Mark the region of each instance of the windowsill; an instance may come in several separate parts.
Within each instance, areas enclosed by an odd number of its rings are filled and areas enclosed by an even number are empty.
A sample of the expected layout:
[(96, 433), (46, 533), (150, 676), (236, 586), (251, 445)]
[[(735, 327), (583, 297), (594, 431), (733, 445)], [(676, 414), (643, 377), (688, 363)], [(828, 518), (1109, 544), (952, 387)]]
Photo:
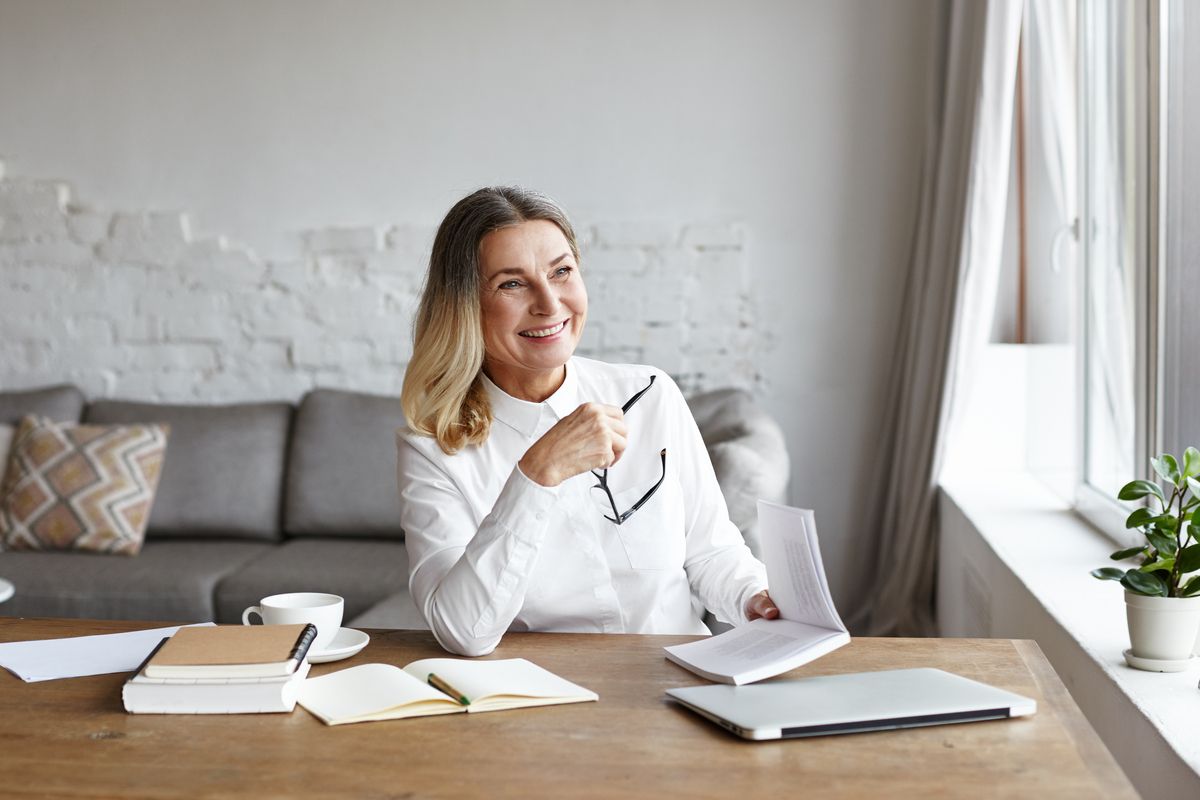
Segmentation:
[(969, 480), (943, 480), (940, 503), (942, 532), (938, 602), (943, 635), (1035, 638), (1085, 714), (1139, 791), (1148, 796), (1200, 796), (1200, 737), (1195, 736), (1200, 709), (1200, 668), (1173, 674), (1148, 673), (1127, 667), (1121, 654), (1128, 646), (1123, 594), (1119, 586), (1090, 577), (1089, 570), (1110, 563), (1107, 556), (1117, 547), (1075, 514), (1031, 474), (1014, 472)]

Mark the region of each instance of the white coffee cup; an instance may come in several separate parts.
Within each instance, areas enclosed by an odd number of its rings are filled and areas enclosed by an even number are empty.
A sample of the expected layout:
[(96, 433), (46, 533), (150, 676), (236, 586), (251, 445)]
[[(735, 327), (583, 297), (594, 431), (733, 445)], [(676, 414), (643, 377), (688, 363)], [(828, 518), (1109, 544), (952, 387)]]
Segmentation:
[(264, 624), (283, 624), (312, 623), (319, 629), (309, 652), (317, 652), (327, 649), (341, 626), (345, 602), (341, 596), (326, 593), (300, 592), (273, 595), (263, 598), (258, 605), (245, 608), (242, 617), (243, 625), (250, 625), (250, 614), (259, 614)]

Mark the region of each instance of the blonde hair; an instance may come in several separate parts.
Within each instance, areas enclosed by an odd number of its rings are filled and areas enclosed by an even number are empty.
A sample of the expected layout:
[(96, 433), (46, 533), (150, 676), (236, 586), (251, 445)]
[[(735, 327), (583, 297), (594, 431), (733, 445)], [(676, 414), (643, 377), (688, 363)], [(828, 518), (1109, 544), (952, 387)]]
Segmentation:
[(484, 348), (480, 299), (481, 283), (480, 246), (484, 237), (493, 231), (533, 220), (547, 220), (556, 224), (563, 233), (577, 262), (579, 255), (575, 233), (564, 211), (547, 196), (517, 187), (489, 187), (478, 190), (455, 204), (444, 218), (436, 234), (414, 325), (414, 351), (404, 378), (400, 401), (410, 430), (418, 434), (433, 437), (444, 452), (451, 455), (467, 445), (483, 444), (489, 434), (493, 417), (482, 379)]

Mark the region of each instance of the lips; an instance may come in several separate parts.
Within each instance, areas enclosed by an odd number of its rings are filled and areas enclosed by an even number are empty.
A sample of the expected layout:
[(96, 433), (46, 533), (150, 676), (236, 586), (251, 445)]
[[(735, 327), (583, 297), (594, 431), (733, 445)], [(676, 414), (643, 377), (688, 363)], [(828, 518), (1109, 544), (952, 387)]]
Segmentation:
[(538, 339), (550, 337), (561, 332), (569, 322), (569, 318), (553, 325), (542, 328), (532, 329), (520, 332), (519, 335), (526, 338)]

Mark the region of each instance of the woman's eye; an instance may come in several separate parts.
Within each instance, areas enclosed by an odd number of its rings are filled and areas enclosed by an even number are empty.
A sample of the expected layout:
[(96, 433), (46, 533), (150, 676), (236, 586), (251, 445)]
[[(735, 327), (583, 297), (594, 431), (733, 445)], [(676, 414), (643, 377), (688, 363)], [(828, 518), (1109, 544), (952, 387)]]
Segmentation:
[(498, 289), (513, 289), (518, 288), (520, 284), (519, 281), (514, 280), (510, 280), (504, 282), (499, 285)]
[(574, 268), (571, 266), (562, 266), (557, 269), (555, 274), (559, 277), (564, 277), (572, 272)]

